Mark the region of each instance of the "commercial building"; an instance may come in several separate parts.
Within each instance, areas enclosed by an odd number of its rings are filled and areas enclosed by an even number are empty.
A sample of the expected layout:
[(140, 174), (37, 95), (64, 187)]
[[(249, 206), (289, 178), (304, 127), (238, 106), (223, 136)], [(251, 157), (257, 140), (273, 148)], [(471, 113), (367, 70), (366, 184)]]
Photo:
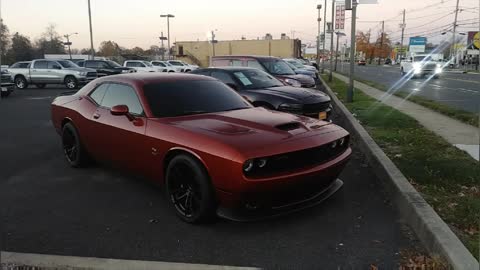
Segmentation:
[(209, 67), (211, 56), (240, 55), (253, 55), (274, 56), (284, 58), (301, 57), (301, 41), (297, 39), (287, 39), (282, 36), (282, 39), (242, 40), (218, 41), (214, 43), (207, 41), (177, 41), (175, 44), (175, 53), (177, 59), (204, 67)]

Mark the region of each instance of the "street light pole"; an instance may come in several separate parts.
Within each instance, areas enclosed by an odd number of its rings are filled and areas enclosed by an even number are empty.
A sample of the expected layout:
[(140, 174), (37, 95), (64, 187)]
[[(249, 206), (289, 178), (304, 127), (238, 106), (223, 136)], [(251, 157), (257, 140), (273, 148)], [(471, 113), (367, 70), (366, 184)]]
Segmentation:
[(350, 59), (350, 70), (349, 85), (347, 91), (347, 102), (353, 102), (354, 88), (354, 74), (355, 48), (356, 42), (355, 38), (356, 32), (356, 12), (357, 4), (356, 0), (352, 0), (352, 12), (351, 33), (351, 38)]
[(164, 60), (165, 55), (164, 40), (168, 40), (166, 39), (168, 38), (164, 37), (163, 32), (162, 30), (161, 35), (159, 38), (161, 41), (161, 48), (162, 56), (162, 60)]
[(318, 4), (320, 5), (317, 5), (318, 15), (317, 19), (318, 25), (317, 45), (317, 51), (316, 49), (317, 55), (317, 60), (316, 58), (317, 67), (318, 69), (320, 62), (320, 43), (321, 25), (321, 11), (322, 5)]
[(88, 6), (89, 24), (90, 34), (91, 56), (91, 60), (94, 60), (95, 55), (93, 43), (93, 33), (92, 26), (91, 13), (91, 9), (90, 0), (88, 0)]
[(339, 31), (338, 31), (335, 33), (337, 36), (336, 48), (335, 53), (335, 60), (334, 71), (337, 71), (337, 66), (338, 52), (339, 42), (339, 38), (340, 36), (344, 36), (345, 34)]
[(335, 0), (332, 0), (332, 14), (331, 21), (332, 19), (331, 26), (331, 37), (330, 56), (330, 69), (328, 81), (331, 82), (332, 82), (333, 78), (333, 63), (332, 58), (333, 48), (334, 28), (335, 4)]
[[(326, 35), (326, 20), (327, 4), (327, 0), (325, 0), (324, 7), (324, 19), (323, 36), (323, 40), (322, 45), (323, 43), (323, 48), (322, 50), (324, 55), (325, 51), (325, 47)], [(321, 72), (323, 75), (324, 71), (324, 65), (325, 59), (322, 59), (322, 63)]]
[(167, 18), (167, 32), (168, 48), (168, 58), (171, 59), (170, 50), (171, 52), (170, 41), (170, 33), (169, 20), (170, 18), (174, 18), (175, 16), (171, 14), (163, 14), (159, 16), (163, 18)]
[(455, 63), (457, 59), (456, 59), (455, 44), (455, 36), (456, 32), (457, 20), (459, 8), (459, 0), (457, 0), (456, 3), (455, 16), (454, 20), (453, 29), (452, 42), (450, 50), (450, 59), (452, 59), (455, 54)]
[(68, 46), (69, 56), (70, 60), (72, 60), (71, 46), (72, 44), (70, 41), (70, 36), (78, 34), (79, 33), (70, 33), (72, 34), (67, 34), (63, 36), (66, 38), (67, 42), (66, 42), (63, 44)]

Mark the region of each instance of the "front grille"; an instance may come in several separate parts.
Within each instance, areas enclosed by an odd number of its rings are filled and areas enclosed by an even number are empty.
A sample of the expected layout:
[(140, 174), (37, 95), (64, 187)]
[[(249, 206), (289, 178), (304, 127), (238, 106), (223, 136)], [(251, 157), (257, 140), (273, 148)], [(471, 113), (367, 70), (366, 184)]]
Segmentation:
[(436, 64), (426, 64), (423, 68), (423, 69), (428, 70), (435, 70), (436, 68)]
[(327, 102), (308, 104), (304, 104), (303, 107), (303, 112), (306, 114), (311, 114), (325, 111), (329, 108), (330, 104), (330, 102), (328, 101)]
[(1, 82), (4, 83), (11, 83), (12, 81), (12, 79), (10, 75), (2, 75), (1, 78)]
[(304, 168), (318, 165), (333, 159), (346, 151), (349, 146), (349, 137), (347, 136), (343, 145), (341, 146), (338, 145), (334, 148), (332, 148), (332, 143), (313, 148), (272, 156), (267, 158), (267, 165), (261, 169), (252, 170), (247, 176), (260, 177), (288, 171), (293, 171)]
[(90, 78), (96, 78), (97, 77), (97, 73), (95, 72), (88, 72), (86, 76)]

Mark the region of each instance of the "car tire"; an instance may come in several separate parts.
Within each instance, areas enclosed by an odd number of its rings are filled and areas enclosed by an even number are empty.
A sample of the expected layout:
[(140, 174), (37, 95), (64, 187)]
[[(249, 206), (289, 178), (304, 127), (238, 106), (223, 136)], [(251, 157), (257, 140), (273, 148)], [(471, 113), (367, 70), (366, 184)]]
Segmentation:
[(166, 172), (165, 191), (169, 203), (179, 218), (188, 223), (202, 223), (211, 220), (214, 216), (216, 207), (214, 192), (210, 179), (203, 165), (196, 159), (186, 154), (181, 154), (174, 157), (168, 164)]
[(404, 76), (406, 74), (403, 68), (401, 68), (401, 75)]
[(6, 91), (8, 92), (0, 92), (0, 97), (3, 98), (7, 98), (10, 94), (12, 92)]
[(90, 160), (89, 156), (81, 142), (78, 131), (72, 123), (68, 122), (63, 126), (62, 131), (62, 147), (66, 158), (68, 163), (73, 167), (77, 168), (84, 167), (88, 165)]
[(192, 71), (188, 69), (183, 72), (187, 73)]
[(76, 89), (78, 86), (78, 80), (73, 76), (67, 76), (64, 81), (65, 85), (68, 89)]
[(434, 75), (433, 78), (435, 79), (439, 79), (439, 75)]
[(36, 87), (40, 89), (42, 89), (46, 87), (46, 84), (44, 83), (40, 84), (35, 84)]
[(24, 78), (26, 77), (20, 76), (16, 76), (14, 82), (15, 82), (15, 86), (19, 89), (26, 89), (28, 87), (28, 83), (26, 79)]

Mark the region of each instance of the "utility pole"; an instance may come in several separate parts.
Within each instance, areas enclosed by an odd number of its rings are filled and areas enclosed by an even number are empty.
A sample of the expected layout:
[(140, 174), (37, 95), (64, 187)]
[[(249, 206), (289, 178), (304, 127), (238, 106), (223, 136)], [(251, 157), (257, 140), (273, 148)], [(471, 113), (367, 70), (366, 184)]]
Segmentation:
[(403, 55), (404, 49), (403, 50), (404, 35), (404, 31), (406, 27), (405, 20), (405, 14), (406, 10), (404, 8), (403, 13), (403, 21), (401, 25), (400, 26), (402, 31), (401, 36), (400, 54), (400, 59), (398, 60), (401, 60)]
[(340, 32), (339, 30), (337, 33), (336, 31), (337, 38), (335, 54), (335, 62), (334, 71), (337, 71), (337, 66), (338, 52), (339, 42), (339, 38), (340, 36), (344, 36), (345, 34)]
[(320, 43), (321, 25), (321, 11), (322, 5), (320, 4), (317, 5), (318, 15), (317, 20), (318, 24), (318, 28), (317, 43), (317, 49), (316, 47), (317, 55), (317, 60), (316, 58), (317, 68), (318, 68), (320, 64)]
[(456, 32), (457, 22), (459, 7), (459, 0), (457, 0), (456, 3), (455, 15), (454, 20), (453, 29), (452, 42), (450, 50), (450, 61), (455, 55), (455, 59), (454, 66), (456, 61), (455, 45), (455, 36)]
[(335, 6), (335, 0), (332, 0), (332, 14), (331, 21), (332, 19), (331, 26), (331, 37), (330, 56), (330, 71), (328, 81), (331, 82), (332, 82), (333, 78), (333, 61), (332, 57), (333, 49), (334, 28)]
[(91, 9), (90, 0), (88, 0), (88, 8), (89, 22), (90, 36), (91, 54), (91, 60), (94, 60), (95, 55), (93, 43), (93, 33), (92, 26), (91, 13)]
[[(323, 37), (323, 54), (325, 54), (325, 50), (326, 32), (326, 18), (327, 4), (327, 0), (325, 0), (324, 9), (324, 18)], [(322, 63), (321, 72), (323, 75), (324, 71), (324, 65), (325, 59), (322, 59)]]
[(72, 44), (69, 39), (70, 36), (78, 34), (79, 33), (74, 33), (70, 34), (67, 34), (63, 36), (66, 38), (67, 42), (66, 42), (63, 44), (68, 46), (69, 56), (70, 60), (72, 60), (71, 47)]
[(382, 29), (381, 36), (380, 47), (378, 60), (378, 64), (379, 66), (381, 62), (381, 58), (383, 51), (383, 46), (384, 30), (384, 21), (382, 21)]
[(356, 12), (357, 4), (356, 0), (352, 0), (352, 13), (351, 34), (351, 38), (350, 59), (350, 70), (349, 85), (347, 91), (347, 102), (351, 102), (353, 101), (354, 89), (354, 74), (355, 48), (356, 42), (355, 38), (356, 34)]
[(159, 38), (161, 41), (161, 48), (162, 56), (162, 60), (164, 60), (165, 55), (164, 40), (168, 40), (166, 39), (168, 38), (164, 37), (163, 32), (162, 30), (161, 35)]
[(211, 31), (211, 35), (212, 51), (212, 56), (215, 56), (215, 35), (214, 30)]
[(160, 15), (160, 17), (165, 18), (167, 18), (167, 32), (168, 48), (168, 56), (169, 60), (171, 58), (170, 51), (171, 50), (170, 43), (170, 35), (169, 20), (170, 18), (174, 18), (175, 16), (171, 14), (162, 14), (164, 15)]
[[(1, 10), (2, 3), (1, 0), (0, 1), (0, 33), (2, 32), (3, 28), (3, 22)], [(1, 81), (1, 77), (2, 67), (1, 69), (2, 63), (2, 58), (3, 50), (0, 49), (0, 79)]]

